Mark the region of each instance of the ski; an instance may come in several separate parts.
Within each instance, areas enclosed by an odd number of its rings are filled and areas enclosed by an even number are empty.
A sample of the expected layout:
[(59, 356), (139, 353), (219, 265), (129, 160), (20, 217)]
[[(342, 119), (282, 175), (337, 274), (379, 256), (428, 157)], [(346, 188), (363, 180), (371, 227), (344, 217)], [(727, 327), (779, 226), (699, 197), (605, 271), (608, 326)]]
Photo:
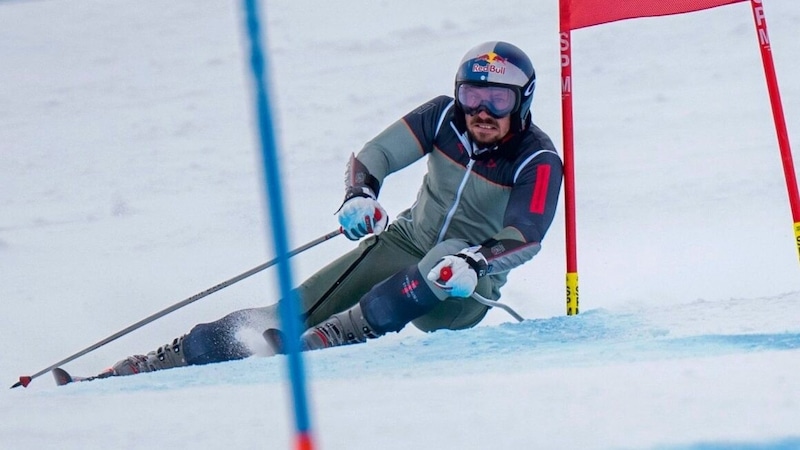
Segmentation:
[(74, 376), (71, 375), (63, 369), (59, 368), (56, 368), (51, 371), (58, 386), (62, 386), (76, 382), (93, 381), (91, 380), (107, 378), (113, 374), (109, 371), (105, 372), (95, 376), (86, 377)]

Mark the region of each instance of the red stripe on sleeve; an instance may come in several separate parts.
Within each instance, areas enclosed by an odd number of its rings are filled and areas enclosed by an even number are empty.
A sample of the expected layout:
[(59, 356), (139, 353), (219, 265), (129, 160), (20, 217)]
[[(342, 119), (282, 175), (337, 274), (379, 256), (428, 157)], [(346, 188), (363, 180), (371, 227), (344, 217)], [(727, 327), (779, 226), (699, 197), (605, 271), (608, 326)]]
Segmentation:
[(537, 214), (542, 214), (544, 213), (551, 170), (550, 165), (540, 165), (537, 169), (536, 180), (529, 207), (529, 212)]

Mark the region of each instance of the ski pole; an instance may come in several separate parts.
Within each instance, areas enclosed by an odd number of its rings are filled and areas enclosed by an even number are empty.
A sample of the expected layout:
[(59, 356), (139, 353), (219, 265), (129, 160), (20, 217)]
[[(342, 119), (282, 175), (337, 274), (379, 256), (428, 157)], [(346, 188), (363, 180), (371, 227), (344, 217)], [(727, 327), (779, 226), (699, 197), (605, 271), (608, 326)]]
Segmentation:
[[(480, 303), (490, 307), (497, 307), (507, 312), (519, 322), (523, 322), (524, 318), (514, 311), (511, 307), (500, 302), (488, 299), (476, 292), (471, 295), (472, 298)], [(453, 275), (452, 268), (449, 266), (445, 266), (440, 271), (440, 278), (445, 281), (448, 281)]]
[(522, 316), (521, 316), (509, 306), (500, 302), (487, 299), (476, 292), (472, 296), (476, 301), (490, 307), (497, 307), (503, 309), (513, 317), (519, 322), (523, 322), (524, 320)]
[[(275, 265), (278, 261), (278, 257), (267, 262), (190, 297), (143, 319), (112, 335), (30, 376), (20, 376), (19, 381), (10, 387), (11, 389), (21, 386), (26, 387), (34, 379), (60, 366), (76, 359), (109, 343), (143, 326), (194, 302), (211, 294)], [(289, 252), (287, 257), (292, 257), (341, 234), (343, 230), (340, 228), (305, 244)]]

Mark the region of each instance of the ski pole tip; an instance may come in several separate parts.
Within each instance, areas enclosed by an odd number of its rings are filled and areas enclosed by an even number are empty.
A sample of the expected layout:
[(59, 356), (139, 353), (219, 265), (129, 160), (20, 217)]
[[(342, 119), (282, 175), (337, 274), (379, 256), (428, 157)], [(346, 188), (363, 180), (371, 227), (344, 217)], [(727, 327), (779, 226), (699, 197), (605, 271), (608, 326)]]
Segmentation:
[(32, 381), (32, 377), (28, 376), (21, 376), (18, 382), (11, 386), (11, 389), (21, 386), (23, 387), (27, 387), (30, 383)]

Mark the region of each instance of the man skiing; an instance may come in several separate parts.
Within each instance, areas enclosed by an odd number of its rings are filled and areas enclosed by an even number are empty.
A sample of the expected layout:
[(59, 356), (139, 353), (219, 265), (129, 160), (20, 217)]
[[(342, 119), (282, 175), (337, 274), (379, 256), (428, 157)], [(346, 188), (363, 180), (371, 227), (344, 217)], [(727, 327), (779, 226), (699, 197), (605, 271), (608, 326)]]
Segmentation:
[[(549, 137), (532, 123), (530, 111), (536, 79), (531, 60), (518, 48), (506, 42), (485, 42), (470, 50), (461, 61), (455, 79), (455, 98), (440, 95), (412, 111), (371, 140), (347, 165), (344, 201), (337, 213), (343, 232), (350, 240), (362, 240), (358, 246), (317, 272), (295, 290), (306, 329), (301, 338), (303, 351), (363, 342), (401, 329), (409, 323), (424, 331), (471, 328), (481, 321), (489, 308), (470, 297), (475, 293), (497, 301), (508, 271), (535, 257), (554, 216), (562, 178), (562, 163)], [(188, 333), (146, 355), (134, 355), (116, 363), (99, 377), (134, 374), (169, 368), (239, 359), (253, 355), (255, 351), (237, 336), (243, 328), (262, 332), (274, 354), (283, 352), (275, 305), (238, 311), (214, 322), (197, 325)], [(384, 178), (426, 156), (428, 170), (414, 204), (389, 225), (388, 217), (378, 200)]]

